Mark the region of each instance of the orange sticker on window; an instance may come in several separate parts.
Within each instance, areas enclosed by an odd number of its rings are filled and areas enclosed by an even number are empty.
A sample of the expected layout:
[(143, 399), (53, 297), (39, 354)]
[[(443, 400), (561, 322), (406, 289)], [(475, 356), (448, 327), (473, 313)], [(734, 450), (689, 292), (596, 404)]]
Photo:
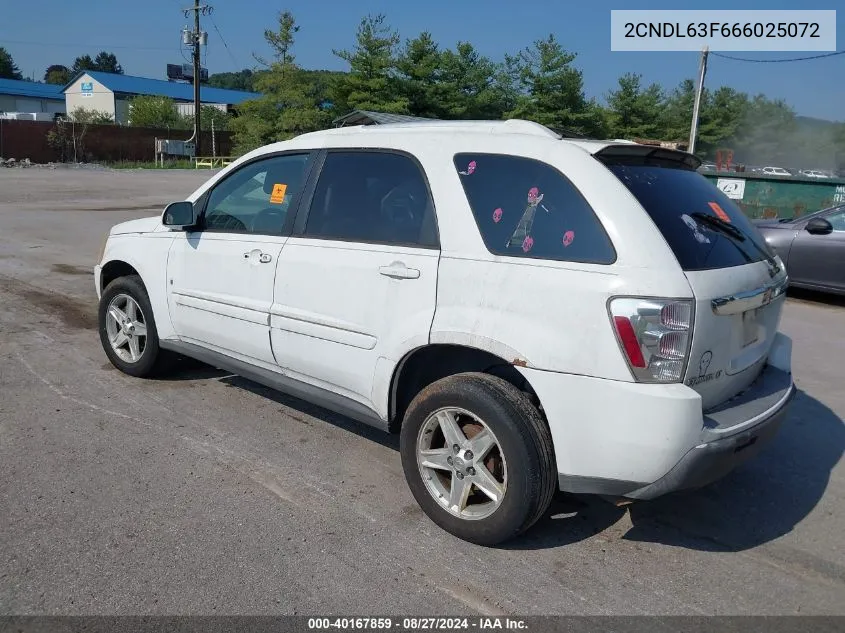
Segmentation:
[(722, 221), (729, 223), (731, 222), (730, 216), (724, 211), (718, 203), (714, 202), (710, 202), (708, 203), (711, 208)]
[(273, 187), (273, 190), (270, 197), (270, 203), (276, 204), (280, 204), (284, 201), (287, 185), (285, 184), (276, 183)]

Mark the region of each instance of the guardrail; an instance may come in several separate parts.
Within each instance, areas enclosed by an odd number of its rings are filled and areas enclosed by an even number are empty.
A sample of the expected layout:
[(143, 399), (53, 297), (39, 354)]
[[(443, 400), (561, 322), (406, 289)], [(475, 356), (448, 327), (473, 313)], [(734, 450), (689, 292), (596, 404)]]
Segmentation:
[(195, 169), (199, 169), (200, 167), (207, 168), (224, 167), (229, 165), (237, 159), (234, 157), (194, 157)]

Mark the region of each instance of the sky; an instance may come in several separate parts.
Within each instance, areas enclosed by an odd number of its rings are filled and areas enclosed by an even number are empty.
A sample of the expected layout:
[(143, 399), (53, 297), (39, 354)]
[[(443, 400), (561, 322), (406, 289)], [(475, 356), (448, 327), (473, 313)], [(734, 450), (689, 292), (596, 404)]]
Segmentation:
[[(278, 11), (290, 8), (300, 27), (294, 51), (298, 63), (305, 68), (344, 70), (347, 64), (332, 54), (332, 50), (352, 48), (359, 19), (367, 13), (383, 13), (404, 40), (429, 30), (442, 47), (451, 47), (460, 40), (472, 42), (481, 53), (498, 61), (552, 32), (565, 48), (578, 54), (575, 65), (583, 71), (586, 95), (602, 100), (624, 72), (640, 73), (646, 83), (655, 82), (668, 89), (697, 74), (698, 54), (694, 52), (610, 52), (610, 9), (793, 9), (798, 3), (779, 0), (735, 2), (718, 0), (677, 2), (628, 0), (611, 3), (558, 0), (354, 0), (207, 0), (215, 12), (201, 24), (210, 36), (203, 63), (212, 74), (256, 66), (252, 53), (267, 54), (262, 30), (275, 27)], [(41, 80), (48, 64), (60, 63), (70, 66), (76, 56), (106, 50), (116, 54), (126, 74), (163, 79), (167, 63), (183, 63), (188, 53), (180, 49), (180, 29), (188, 23), (181, 10), (190, 0), (39, 0), (36, 12), (27, 2), (0, 0), (0, 46), (7, 48), (24, 74)], [(787, 63), (752, 63), (733, 61), (711, 56), (706, 81), (708, 87), (727, 85), (741, 91), (785, 100), (801, 115), (845, 122), (845, 54), (824, 59)], [(801, 2), (801, 9), (837, 9), (837, 49), (845, 51), (845, 1)], [(798, 58), (811, 53), (733, 53), (728, 54), (758, 59)]]

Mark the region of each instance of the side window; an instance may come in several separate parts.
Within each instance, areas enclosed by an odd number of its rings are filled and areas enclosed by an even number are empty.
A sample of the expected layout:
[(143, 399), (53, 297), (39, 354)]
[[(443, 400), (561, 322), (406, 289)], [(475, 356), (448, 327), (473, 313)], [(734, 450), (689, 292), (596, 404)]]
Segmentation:
[(612, 243), (592, 209), (572, 183), (553, 167), (540, 161), (509, 155), (465, 153), (454, 156), (454, 163), (486, 247), (493, 254), (522, 257), (606, 264), (614, 263), (616, 256)]
[(208, 230), (242, 233), (271, 234), (280, 234), (285, 226), (289, 211), (294, 210), (305, 183), (307, 163), (310, 154), (293, 154), (273, 157), (250, 163), (228, 176), (214, 187), (209, 197), (204, 216), (204, 228)]
[(436, 247), (438, 242), (434, 208), (426, 182), (419, 166), (410, 157), (396, 153), (373, 151), (329, 151), (320, 174), (304, 231), (305, 236), (374, 243)]
[(830, 222), (832, 226), (834, 231), (839, 232), (845, 232), (845, 209), (836, 212), (831, 214), (825, 218)]

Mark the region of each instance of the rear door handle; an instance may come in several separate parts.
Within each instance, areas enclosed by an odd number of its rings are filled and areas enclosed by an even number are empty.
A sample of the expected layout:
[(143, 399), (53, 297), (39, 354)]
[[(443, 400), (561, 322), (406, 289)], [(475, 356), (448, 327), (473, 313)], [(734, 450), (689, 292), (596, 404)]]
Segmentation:
[(260, 263), (268, 263), (272, 261), (272, 257), (269, 253), (265, 253), (261, 252), (256, 249), (256, 250), (246, 252), (242, 255), (245, 259), (249, 259), (253, 255), (257, 258)]
[(394, 262), (387, 266), (383, 266), (379, 268), (379, 274), (396, 279), (414, 279), (419, 278), (421, 272), (417, 269), (409, 268), (402, 262)]

